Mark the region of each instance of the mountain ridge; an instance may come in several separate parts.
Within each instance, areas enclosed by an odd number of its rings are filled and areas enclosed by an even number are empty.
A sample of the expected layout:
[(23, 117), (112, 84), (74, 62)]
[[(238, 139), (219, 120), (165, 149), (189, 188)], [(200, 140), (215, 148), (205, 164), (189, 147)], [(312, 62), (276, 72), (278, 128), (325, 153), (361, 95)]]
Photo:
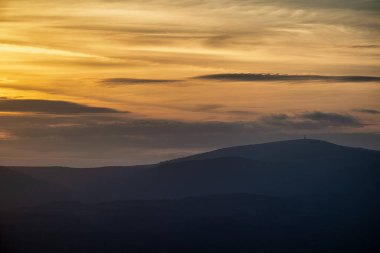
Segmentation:
[[(358, 147), (351, 147), (340, 145), (333, 143), (321, 140), (313, 139), (292, 139), (294, 140), (277, 141), (264, 143), (243, 145), (228, 147), (212, 150), (207, 152), (201, 153), (179, 158), (173, 159), (165, 162), (169, 163), (187, 160), (204, 159), (203, 156), (208, 158), (217, 156), (220, 157), (227, 153), (232, 151), (236, 153), (242, 151), (247, 152), (247, 150), (253, 152), (260, 151), (260, 149), (277, 148), (277, 151), (285, 146), (285, 150), (289, 148), (299, 148), (297, 149), (309, 148), (305, 145), (311, 145), (314, 147), (325, 147), (338, 149), (342, 149), (354, 151), (365, 151), (372, 152), (380, 154), (380, 150), (374, 150)], [(232, 156), (236, 156), (245, 157), (241, 154), (237, 154)]]
[(96, 202), (105, 201), (114, 201), (139, 198), (143, 199), (176, 198), (215, 194), (224, 194), (234, 192), (275, 196), (281, 196), (309, 194), (346, 194), (378, 191), (380, 183), (380, 151), (346, 147), (319, 140), (300, 139), (293, 140), (225, 148), (156, 164), (143, 166), (104, 167), (88, 169), (57, 167), (34, 168), (20, 167), (6, 168), (26, 174), (31, 177), (50, 184), (63, 187), (74, 193), (75, 200)]

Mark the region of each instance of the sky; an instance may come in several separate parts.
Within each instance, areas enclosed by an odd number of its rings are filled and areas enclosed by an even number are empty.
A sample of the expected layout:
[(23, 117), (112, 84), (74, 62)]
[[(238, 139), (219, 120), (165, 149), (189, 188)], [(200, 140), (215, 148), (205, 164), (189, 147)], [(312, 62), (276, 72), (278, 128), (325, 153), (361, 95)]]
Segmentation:
[(376, 149), (380, 149), (380, 4), (378, 0), (325, 0), (317, 1), (295, 0), (211, 0), (207, 1), (193, 0), (85, 0), (81, 1), (15, 0), (0, 0), (0, 165), (50, 166), (55, 165), (81, 167), (142, 164), (153, 163), (222, 147), (307, 137), (326, 140), (345, 145)]

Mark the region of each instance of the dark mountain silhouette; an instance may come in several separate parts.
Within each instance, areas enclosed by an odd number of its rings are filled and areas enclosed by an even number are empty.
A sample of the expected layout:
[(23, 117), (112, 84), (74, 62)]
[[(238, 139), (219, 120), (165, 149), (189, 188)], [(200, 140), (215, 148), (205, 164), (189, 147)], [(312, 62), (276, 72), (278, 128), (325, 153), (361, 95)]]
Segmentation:
[(44, 168), (12, 167), (0, 167), (0, 252), (111, 252), (312, 252), (378, 252), (379, 244), (376, 237), (380, 232), (378, 214), (380, 210), (379, 191), (380, 151), (346, 147), (315, 140), (295, 140), (255, 145), (232, 147), (152, 165), (142, 166), (91, 168), (84, 169), (57, 167)]
[(380, 151), (368, 150), (369, 149), (347, 147), (338, 145), (324, 141), (308, 139), (298, 139), (294, 140), (267, 143), (261, 144), (240, 146), (225, 148), (209, 152), (173, 160), (168, 162), (175, 162), (193, 160), (200, 160), (224, 157), (241, 157), (260, 161), (295, 162), (303, 162), (308, 166), (312, 166), (315, 162), (318, 165), (323, 164), (327, 164), (331, 165), (335, 162), (337, 165), (348, 164), (357, 162), (362, 163), (363, 160), (368, 159), (374, 159), (378, 162)]
[(26, 205), (31, 205), (53, 201), (61, 200), (65, 200), (72, 199), (74, 195), (69, 191), (60, 186), (44, 181), (37, 179), (19, 172), (14, 171), (0, 166), (0, 204), (1, 208), (6, 208), (19, 206)]
[(85, 168), (54, 167), (8, 167), (12, 170), (29, 176), (42, 181), (61, 186), (70, 191), (76, 193), (74, 200), (85, 200), (96, 201), (100, 200), (98, 196), (103, 194), (99, 187), (106, 185), (112, 185), (116, 183), (121, 184), (134, 174), (142, 169), (152, 167), (149, 165), (147, 166), (135, 166), (113, 167)]
[(291, 195), (356, 193), (376, 191), (379, 184), (380, 152), (365, 149), (344, 147), (322, 141), (310, 140), (296, 140), (263, 144), (228, 148), (162, 163), (156, 166), (139, 171), (120, 182), (115, 181), (110, 185), (103, 185), (103, 193), (108, 192), (110, 198), (119, 199), (136, 197), (141, 198), (182, 197), (196, 195), (236, 192), (282, 196)]
[(175, 198), (189, 196), (236, 192), (280, 196), (286, 196), (312, 194), (336, 194), (373, 192), (378, 190), (379, 183), (380, 151), (376, 151), (357, 148), (345, 147), (322, 141), (301, 139), (296, 140), (227, 148), (148, 166), (95, 168), (91, 169), (55, 168), (12, 168), (12, 169), (51, 184), (60, 185), (75, 192), (80, 200), (105, 201), (143, 198)]

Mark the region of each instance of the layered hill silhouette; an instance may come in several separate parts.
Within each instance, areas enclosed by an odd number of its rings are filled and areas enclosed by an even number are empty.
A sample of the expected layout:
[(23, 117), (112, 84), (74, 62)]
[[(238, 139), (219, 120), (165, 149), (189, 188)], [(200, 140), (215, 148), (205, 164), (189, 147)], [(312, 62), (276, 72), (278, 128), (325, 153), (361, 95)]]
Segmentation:
[(380, 210), (379, 189), (380, 151), (346, 147), (322, 141), (303, 139), (227, 148), (146, 166), (87, 168), (43, 167), (0, 167), (0, 252), (112, 252), (257, 252), (378, 252), (380, 246), (377, 239), (380, 225), (378, 214)]
[(26, 208), (19, 208), (0, 212), (0, 237), (4, 243), (0, 247), (3, 252), (56, 252), (60, 253), (105, 252), (115, 253), (128, 252), (208, 252), (332, 252), (377, 252), (379, 245), (376, 235), (378, 235), (378, 221), (375, 206), (369, 204), (375, 199), (357, 198), (353, 202), (351, 198), (337, 196), (277, 198), (250, 194), (222, 194), (167, 200), (133, 200), (85, 204), (77, 202), (61, 202)]
[[(69, 197), (73, 200), (88, 201), (110, 201), (130, 199), (175, 198), (200, 195), (231, 193), (242, 193), (259, 194), (275, 196), (292, 196), (312, 194), (354, 194), (378, 191), (379, 181), (380, 151), (346, 147), (318, 140), (294, 140), (227, 148), (222, 149), (152, 165), (141, 166), (92, 168), (81, 169), (77, 168), (51, 167), (40, 168), (32, 167), (3, 167), (2, 171), (9, 171), (2, 176), (2, 181), (11, 183), (3, 185), (3, 191), (10, 195), (2, 194), (1, 198), (2, 203), (11, 203), (7, 200), (17, 197), (22, 204), (19, 190), (23, 184), (23, 180), (35, 181), (28, 186), (28, 194), (39, 194), (39, 192), (49, 192), (49, 200), (55, 195), (57, 200), (63, 200)], [(8, 175), (10, 171), (17, 173), (18, 177)], [(50, 189), (44, 191), (44, 187)], [(61, 193), (66, 190), (66, 194)]]
[(58, 200), (67, 200), (71, 199), (74, 195), (71, 191), (60, 186), (43, 180), (38, 179), (20, 172), (15, 171), (11, 169), (5, 168), (0, 167), (0, 206), (4, 208), (23, 205), (32, 205), (45, 203)]

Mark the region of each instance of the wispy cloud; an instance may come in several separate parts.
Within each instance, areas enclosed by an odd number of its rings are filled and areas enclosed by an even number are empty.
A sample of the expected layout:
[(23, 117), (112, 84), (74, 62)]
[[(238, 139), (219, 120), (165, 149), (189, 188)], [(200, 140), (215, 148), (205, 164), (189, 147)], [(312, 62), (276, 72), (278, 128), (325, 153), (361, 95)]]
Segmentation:
[(94, 107), (86, 105), (65, 101), (52, 100), (32, 99), (14, 99), (0, 98), (0, 112), (31, 112), (35, 113), (58, 114), (69, 114), (92, 113), (119, 113), (121, 112), (114, 109), (102, 107)]
[(380, 48), (380, 45), (354, 45), (350, 47), (354, 48), (358, 48), (361, 49), (359, 48), (368, 49), (375, 49)]
[(0, 52), (5, 52), (10, 53), (8, 52), (33, 54), (46, 55), (52, 55), (68, 57), (75, 57), (94, 58), (101, 58), (101, 57), (94, 55), (84, 53), (68, 51), (64, 50), (45, 48), (33, 46), (18, 45), (12, 44), (8, 44), (0, 43)]
[(315, 112), (305, 112), (298, 115), (296, 115), (300, 118), (314, 121), (323, 123), (324, 124), (334, 126), (345, 126), (358, 127), (362, 127), (363, 125), (358, 119), (348, 114), (343, 114), (327, 112), (313, 111)]
[(312, 75), (295, 75), (273, 74), (264, 74), (242, 73), (227, 73), (225, 74), (215, 74), (193, 77), (196, 79), (214, 80), (221, 81), (235, 81), (244, 82), (267, 81), (321, 81), (344, 82), (380, 82), (380, 77), (374, 76), (334, 76)]
[[(125, 164), (157, 162), (163, 159), (173, 158), (172, 154), (173, 150), (190, 153), (195, 149), (204, 150), (226, 146), (257, 143), (284, 138), (300, 138), (303, 134), (324, 136), (330, 133), (344, 133), (343, 129), (347, 129), (349, 134), (352, 129), (364, 128), (364, 124), (360, 120), (349, 115), (329, 112), (304, 112), (297, 114), (281, 113), (264, 115), (254, 120), (246, 121), (190, 121), (168, 120), (148, 118), (136, 118), (132, 115), (108, 114), (85, 114), (81, 115), (65, 114), (55, 118), (45, 114), (30, 114), (22, 116), (14, 115), (0, 115), (0, 131), (6, 134), (6, 138), (0, 139), (0, 150), (5, 150), (3, 157), (10, 156), (17, 154), (21, 161), (28, 161), (35, 157), (40, 157), (36, 164), (50, 162), (50, 164), (73, 164), (77, 166), (81, 164), (98, 164), (94, 157), (103, 157), (104, 165), (115, 164), (115, 161)], [(87, 157), (92, 158), (84, 163), (81, 159)], [(49, 154), (50, 158), (46, 160), (46, 154)], [(31, 150), (26, 152), (21, 150)], [(372, 134), (377, 139), (376, 135)]]
[(104, 79), (100, 82), (110, 85), (128, 85), (147, 84), (152, 84), (169, 83), (178, 82), (179, 80), (159, 79), (145, 79), (125, 78), (107, 78), (109, 79)]
[(192, 80), (200, 80), (223, 81), (250, 82), (256, 82), (263, 81), (274, 82), (278, 81), (287, 82), (304, 82), (311, 81), (334, 82), (380, 82), (380, 77), (374, 76), (335, 76), (313, 75), (301, 75), (279, 74), (267, 74), (241, 73), (226, 73), (222, 74), (213, 74), (200, 76), (196, 76), (189, 79), (176, 80), (168, 79), (147, 79), (125, 78), (110, 78), (101, 80), (101, 83), (112, 85), (127, 85), (150, 84), (160, 84), (180, 82)]
[(380, 111), (378, 110), (372, 109), (360, 108), (358, 109), (354, 109), (353, 111), (362, 113), (373, 114), (380, 114)]
[(279, 114), (272, 114), (264, 116), (260, 120), (266, 124), (286, 128), (314, 129), (324, 129), (340, 127), (352, 127), (356, 128), (364, 127), (364, 124), (358, 119), (353, 116), (348, 114), (344, 114), (328, 112), (313, 111), (311, 112), (303, 112), (298, 114), (292, 115), (283, 113)]

